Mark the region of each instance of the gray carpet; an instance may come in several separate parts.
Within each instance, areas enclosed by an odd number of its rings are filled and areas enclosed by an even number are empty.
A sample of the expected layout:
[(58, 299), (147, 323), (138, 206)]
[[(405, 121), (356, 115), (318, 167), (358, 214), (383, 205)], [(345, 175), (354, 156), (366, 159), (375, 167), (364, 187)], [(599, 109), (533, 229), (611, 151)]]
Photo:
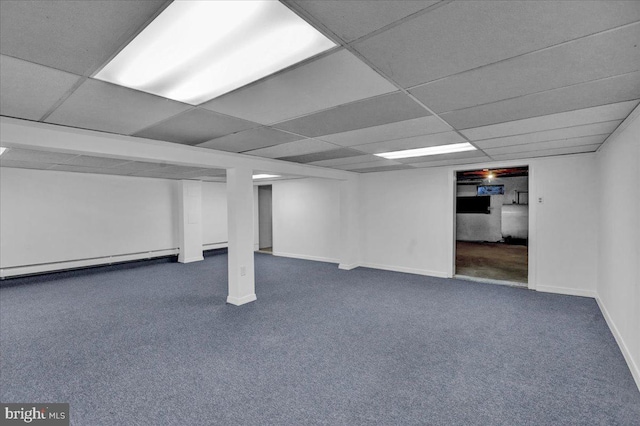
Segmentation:
[(332, 264), (256, 255), (258, 301), (241, 307), (226, 305), (226, 254), (217, 254), (193, 264), (154, 262), (4, 281), (0, 293), (0, 399), (4, 402), (70, 402), (72, 425), (344, 425), (477, 424), (532, 425), (637, 424), (640, 417), (640, 394), (594, 299), (538, 293), (522, 289), (365, 269), (342, 271)]

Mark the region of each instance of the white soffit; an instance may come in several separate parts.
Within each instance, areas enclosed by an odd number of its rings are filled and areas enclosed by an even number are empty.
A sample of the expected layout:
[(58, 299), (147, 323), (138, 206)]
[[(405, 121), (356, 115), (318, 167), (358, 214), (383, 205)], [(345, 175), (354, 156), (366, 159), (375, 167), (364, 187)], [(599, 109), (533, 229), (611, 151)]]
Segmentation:
[(207, 109), (263, 124), (272, 124), (354, 101), (395, 91), (398, 89), (346, 50), (342, 50), (301, 66), (269, 78), (263, 81), (210, 101), (202, 106)]
[(517, 135), (479, 141), (474, 142), (480, 149), (514, 145), (533, 144), (540, 142), (578, 137), (596, 135), (608, 135), (616, 129), (622, 120), (616, 120), (605, 122), (571, 127)]
[(39, 121), (60, 98), (76, 84), (80, 77), (61, 71), (2, 55), (0, 59), (0, 115)]
[(280, 2), (272, 1), (227, 1), (175, 1), (168, 6), (100, 71), (96, 74), (95, 78), (193, 105), (197, 105), (255, 81), (334, 47), (334, 43)]
[(446, 132), (429, 135), (424, 135), (408, 138), (399, 139), (366, 144), (350, 147), (360, 151), (374, 154), (386, 152), (437, 146), (468, 142), (454, 131)]
[(454, 1), (354, 45), (357, 50), (403, 87), (410, 87), (460, 72), (540, 49), (580, 37), (640, 20), (640, 9), (635, 2), (618, 2), (614, 8), (608, 2), (544, 1)]
[(507, 154), (522, 152), (531, 152), (535, 151), (561, 148), (568, 147), (575, 147), (589, 145), (601, 144), (609, 135), (593, 135), (591, 136), (585, 136), (563, 139), (555, 140), (526, 144), (505, 146), (493, 148), (485, 148), (484, 150), (489, 156)]
[(452, 131), (451, 127), (441, 120), (433, 116), (427, 116), (413, 119), (360, 129), (346, 132), (320, 136), (319, 139), (343, 146), (349, 146), (366, 144), (423, 135)]
[(314, 153), (335, 149), (337, 145), (313, 139), (302, 139), (304, 140), (295, 141), (250, 151), (245, 151), (244, 154), (252, 155), (269, 158), (278, 158), (299, 155)]
[(535, 132), (588, 124), (595, 122), (600, 122), (624, 119), (638, 105), (639, 101), (633, 100), (577, 110), (531, 118), (464, 130), (460, 132), (473, 141)]

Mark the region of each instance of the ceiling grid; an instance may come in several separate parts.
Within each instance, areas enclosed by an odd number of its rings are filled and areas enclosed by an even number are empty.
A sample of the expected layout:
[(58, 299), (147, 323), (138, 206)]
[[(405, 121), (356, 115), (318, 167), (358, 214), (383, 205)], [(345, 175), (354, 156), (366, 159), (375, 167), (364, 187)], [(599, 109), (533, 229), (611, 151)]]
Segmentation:
[[(364, 173), (597, 151), (640, 102), (640, 3), (621, 1), (580, 3), (569, 1), (548, 2), (452, 1), (281, 1), (337, 46), (211, 100), (191, 105), (108, 83), (92, 78), (170, 5), (171, 1), (125, 2), (87, 2), (77, 9), (64, 2), (7, 0), (0, 3), (1, 116), (172, 143), (193, 148)], [(0, 157), (0, 166), (169, 178), (223, 180), (224, 169), (170, 169), (166, 164), (106, 159), (89, 156), (43, 157), (39, 151), (13, 148)], [(475, 151), (385, 161), (377, 153), (462, 143), (469, 142)]]

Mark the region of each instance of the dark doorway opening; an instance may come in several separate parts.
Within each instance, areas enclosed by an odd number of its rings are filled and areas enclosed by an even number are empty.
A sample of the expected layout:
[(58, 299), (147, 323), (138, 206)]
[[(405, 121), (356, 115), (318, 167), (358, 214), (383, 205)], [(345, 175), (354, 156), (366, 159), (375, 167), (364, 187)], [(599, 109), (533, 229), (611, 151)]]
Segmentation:
[(260, 252), (273, 253), (273, 240), (272, 217), (272, 185), (264, 185), (258, 187), (258, 226), (259, 242), (258, 246)]
[(528, 167), (507, 167), (456, 172), (456, 234), (455, 257), (455, 275), (460, 277), (505, 282), (512, 284), (526, 286), (528, 279), (528, 230), (529, 216)]

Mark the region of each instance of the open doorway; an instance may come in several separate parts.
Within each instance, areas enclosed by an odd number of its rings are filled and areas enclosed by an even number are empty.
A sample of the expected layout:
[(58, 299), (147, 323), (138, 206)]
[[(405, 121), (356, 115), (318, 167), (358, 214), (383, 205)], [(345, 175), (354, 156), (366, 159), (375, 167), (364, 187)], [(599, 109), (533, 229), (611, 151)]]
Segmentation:
[(272, 185), (263, 185), (258, 187), (258, 248), (260, 252), (273, 253), (273, 241), (272, 218)]
[(455, 275), (459, 277), (508, 283), (512, 285), (527, 286), (528, 281), (529, 201), (529, 167), (509, 167), (463, 171), (456, 172), (456, 196)]

